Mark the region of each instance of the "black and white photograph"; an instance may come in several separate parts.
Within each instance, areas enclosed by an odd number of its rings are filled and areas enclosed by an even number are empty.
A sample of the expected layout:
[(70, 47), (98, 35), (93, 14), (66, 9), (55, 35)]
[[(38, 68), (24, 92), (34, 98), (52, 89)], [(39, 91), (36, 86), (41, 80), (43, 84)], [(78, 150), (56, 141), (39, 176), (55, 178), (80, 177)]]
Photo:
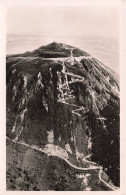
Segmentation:
[(120, 126), (120, 60), (121, 56), (120, 51), (120, 21), (121, 10), (119, 5), (113, 4), (97, 4), (79, 6), (76, 0), (76, 5), (72, 4), (58, 5), (60, 4), (42, 5), (16, 5), (6, 7), (6, 131), (6, 191), (93, 191), (116, 191), (120, 193)]

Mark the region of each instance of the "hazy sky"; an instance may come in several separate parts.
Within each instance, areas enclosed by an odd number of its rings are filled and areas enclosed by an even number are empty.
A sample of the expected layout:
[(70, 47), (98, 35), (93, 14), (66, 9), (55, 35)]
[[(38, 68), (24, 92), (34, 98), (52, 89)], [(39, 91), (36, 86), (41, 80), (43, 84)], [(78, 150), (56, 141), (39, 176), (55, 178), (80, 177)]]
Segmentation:
[[(32, 50), (37, 48), (43, 45), (49, 44), (51, 42), (56, 41), (72, 45), (77, 47), (87, 52), (93, 56), (100, 60), (105, 64), (112, 68), (114, 71), (119, 72), (119, 30), (120, 32), (119, 24), (120, 20), (119, 15), (119, 6), (96, 6), (80, 6), (82, 7), (74, 6), (70, 7), (70, 6), (65, 7), (61, 6), (33, 6), (8, 7), (7, 16), (7, 34), (16, 34), (21, 35), (21, 37), (17, 36), (7, 36), (7, 53), (20, 53)], [(23, 34), (26, 36), (22, 36)]]
[(115, 6), (92, 6), (86, 7), (88, 6), (78, 7), (42, 7), (38, 6), (34, 7), (24, 6), (26, 7), (13, 7), (8, 9), (7, 16), (7, 33), (30, 34), (34, 34), (38, 33), (44, 36), (48, 36), (55, 37), (59, 36), (64, 37), (79, 37), (90, 36), (88, 37), (94, 36), (117, 37), (119, 36), (119, 8)]

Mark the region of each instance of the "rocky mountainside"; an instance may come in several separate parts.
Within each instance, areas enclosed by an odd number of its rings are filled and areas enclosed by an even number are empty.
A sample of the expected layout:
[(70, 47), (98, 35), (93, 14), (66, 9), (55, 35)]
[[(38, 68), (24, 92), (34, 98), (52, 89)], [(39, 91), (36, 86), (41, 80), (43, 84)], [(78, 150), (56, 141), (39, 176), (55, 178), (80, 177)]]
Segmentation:
[[(33, 145), (42, 149), (52, 156), (59, 156), (67, 160), (74, 165), (82, 168), (92, 166), (93, 161), (96, 167), (96, 165), (102, 166), (104, 173), (115, 186), (119, 186), (119, 172), (120, 174), (119, 167), (119, 139), (119, 113), (119, 86), (118, 82), (114, 76), (114, 72), (86, 52), (82, 51), (75, 47), (60, 43), (55, 42), (45, 46), (43, 46), (31, 52), (26, 52), (22, 54), (11, 55), (7, 56), (7, 133), (7, 138), (11, 140), (14, 143), (22, 143), (33, 147)], [(16, 167), (20, 166), (18, 153), (11, 161), (7, 153), (7, 173), (13, 167), (14, 159), (17, 163)], [(10, 143), (7, 147), (11, 146), (12, 150), (15, 150), (15, 144)], [(90, 190), (95, 190), (96, 184), (90, 185)], [(63, 187), (59, 190), (72, 190), (70, 187), (68, 188)], [(79, 187), (74, 190), (86, 190), (86, 188)], [(55, 187), (48, 188), (49, 189), (55, 190)], [(10, 180), (8, 180), (8, 187), (10, 184)], [(101, 186), (98, 190), (103, 190)], [(32, 160), (32, 152), (30, 157)], [(44, 187), (39, 190), (44, 190)], [(23, 158), (25, 159), (26, 153)], [(82, 182), (80, 180), (76, 182)], [(78, 187), (80, 183), (77, 184)]]

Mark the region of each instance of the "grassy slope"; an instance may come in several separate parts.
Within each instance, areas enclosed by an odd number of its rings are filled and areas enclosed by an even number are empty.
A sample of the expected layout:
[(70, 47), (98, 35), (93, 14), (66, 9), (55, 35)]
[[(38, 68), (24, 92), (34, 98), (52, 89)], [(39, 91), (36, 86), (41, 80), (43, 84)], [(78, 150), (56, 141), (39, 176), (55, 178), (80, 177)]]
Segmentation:
[[(22, 191), (51, 191), (49, 190), (58, 191), (85, 191), (86, 187), (82, 182), (82, 179), (76, 177), (77, 172), (69, 167), (68, 166), (64, 161), (56, 157), (52, 157), (52, 156), (49, 157), (45, 154), (35, 150), (27, 148), (26, 146), (19, 145), (15, 143), (13, 143), (9, 140), (7, 140), (7, 190)], [(99, 184), (98, 174), (98, 170), (94, 170), (90, 171), (86, 171), (85, 173), (87, 173), (91, 174), (89, 178), (89, 185), (93, 191), (107, 191), (107, 188), (101, 184)]]

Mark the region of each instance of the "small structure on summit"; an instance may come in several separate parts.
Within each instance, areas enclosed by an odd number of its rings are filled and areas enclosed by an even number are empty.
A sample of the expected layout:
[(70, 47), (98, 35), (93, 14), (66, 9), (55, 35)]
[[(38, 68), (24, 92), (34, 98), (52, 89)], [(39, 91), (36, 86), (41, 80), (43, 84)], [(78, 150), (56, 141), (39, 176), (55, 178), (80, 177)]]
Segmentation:
[(73, 52), (74, 49), (69, 50), (71, 51), (70, 62), (71, 60), (71, 65), (74, 65), (74, 61)]

